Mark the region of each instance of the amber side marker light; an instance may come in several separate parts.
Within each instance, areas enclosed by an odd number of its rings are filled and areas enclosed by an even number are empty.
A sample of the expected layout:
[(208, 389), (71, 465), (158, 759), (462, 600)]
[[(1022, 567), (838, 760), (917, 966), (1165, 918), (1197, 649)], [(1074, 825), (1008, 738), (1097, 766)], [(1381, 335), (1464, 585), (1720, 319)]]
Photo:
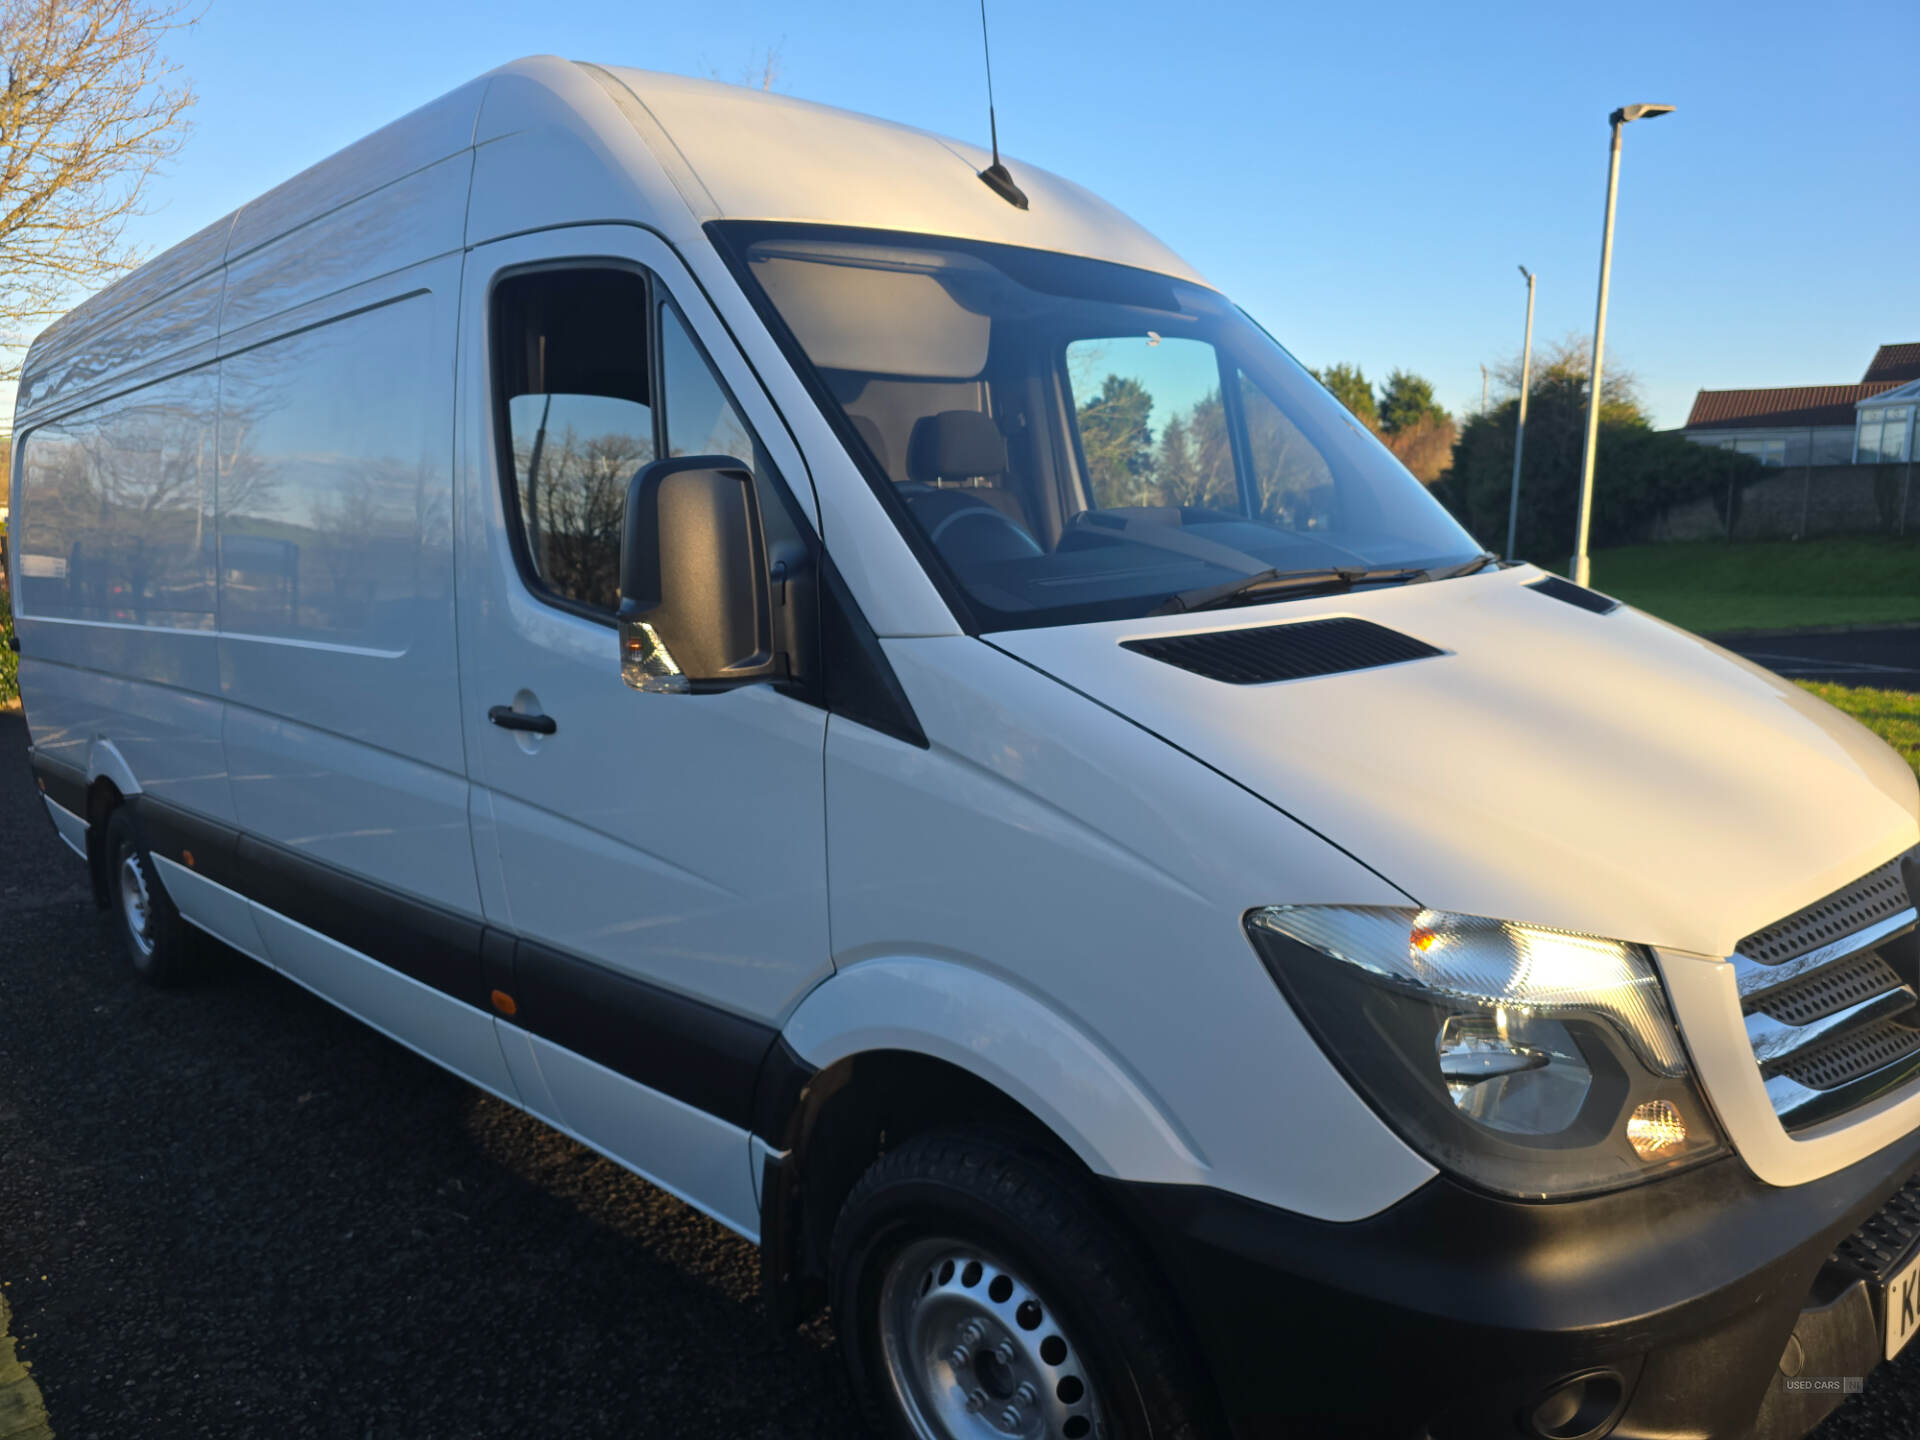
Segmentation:
[(1687, 1127), (1677, 1107), (1667, 1100), (1653, 1100), (1641, 1104), (1631, 1113), (1626, 1128), (1627, 1138), (1639, 1157), (1649, 1162), (1664, 1159), (1678, 1152), (1686, 1143)]
[(181, 852), (183, 864), (189, 868), (195, 868), (196, 862), (192, 850), (184, 850)]
[(517, 1013), (517, 1005), (513, 997), (501, 990), (496, 989), (491, 992), (491, 1001), (495, 1009), (504, 1015), (511, 1017)]

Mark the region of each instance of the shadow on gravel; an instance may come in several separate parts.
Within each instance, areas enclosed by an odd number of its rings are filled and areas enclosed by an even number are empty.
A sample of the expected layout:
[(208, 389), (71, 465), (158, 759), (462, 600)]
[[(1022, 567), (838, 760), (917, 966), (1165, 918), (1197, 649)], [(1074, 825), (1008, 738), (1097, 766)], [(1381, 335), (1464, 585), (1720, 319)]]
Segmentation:
[(131, 980), (81, 882), (80, 864), (56, 839), (29, 787), (20, 718), (0, 715), (0, 1271), (19, 1336), (60, 1437), (289, 1436), (355, 1437), (596, 1436), (845, 1437), (858, 1432), (824, 1334), (776, 1337), (760, 1310), (755, 1249), (681, 1203), (378, 1035), (264, 968), (228, 952), (205, 983), (179, 993), (150, 992)]

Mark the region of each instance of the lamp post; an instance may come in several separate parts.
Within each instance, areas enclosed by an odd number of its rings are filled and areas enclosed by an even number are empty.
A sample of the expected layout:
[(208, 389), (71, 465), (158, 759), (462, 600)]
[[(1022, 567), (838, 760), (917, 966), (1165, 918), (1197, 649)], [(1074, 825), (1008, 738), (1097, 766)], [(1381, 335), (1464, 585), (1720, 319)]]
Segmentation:
[(1536, 276), (1522, 264), (1519, 268), (1527, 283), (1527, 302), (1513, 470), (1510, 499), (1509, 526), (1505, 558), (1510, 562), (1515, 559), (1517, 523), (1525, 429), (1530, 383), (1530, 355), (1534, 310)]
[(1603, 239), (1591, 368), (1589, 404), (1582, 463), (1578, 526), (1573, 580), (1584, 587), (1589, 583), (1590, 569), (1588, 551), (1594, 468), (1601, 403), (1603, 353), (1622, 128), (1638, 118), (1653, 118), (1673, 112), (1675, 106), (1643, 103), (1618, 108), (1610, 115), (1611, 139)]

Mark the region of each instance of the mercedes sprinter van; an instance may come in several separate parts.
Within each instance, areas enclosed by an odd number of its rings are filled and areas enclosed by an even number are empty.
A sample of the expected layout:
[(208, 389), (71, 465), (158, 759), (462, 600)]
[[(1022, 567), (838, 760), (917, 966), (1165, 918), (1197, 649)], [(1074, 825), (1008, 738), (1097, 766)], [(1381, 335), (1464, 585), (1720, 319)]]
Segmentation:
[(19, 395), (12, 578), (32, 761), (57, 835), (84, 861), (141, 977), (175, 983), (211, 935), (758, 1241), (774, 1310), (791, 1321), (826, 1310), (876, 1428), (918, 1440), (1374, 1434), (1440, 1440), (1799, 1436), (1920, 1328), (1920, 801), (1911, 769), (1849, 718), (1696, 637), (1527, 565), (1500, 565), (1262, 329), (1137, 225), (1068, 181), (950, 139), (725, 85), (543, 58), (498, 69), (297, 176), (86, 302), (32, 345)]

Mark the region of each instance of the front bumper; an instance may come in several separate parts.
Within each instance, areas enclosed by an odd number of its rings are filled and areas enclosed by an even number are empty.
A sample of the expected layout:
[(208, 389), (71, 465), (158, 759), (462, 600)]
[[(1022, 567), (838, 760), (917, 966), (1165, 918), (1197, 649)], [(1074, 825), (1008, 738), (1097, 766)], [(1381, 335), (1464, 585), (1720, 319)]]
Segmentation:
[(1495, 1199), (1440, 1177), (1378, 1216), (1347, 1224), (1315, 1221), (1211, 1189), (1130, 1184), (1120, 1189), (1186, 1309), (1238, 1440), (1277, 1435), (1428, 1437), (1437, 1440), (1539, 1440), (1526, 1417), (1570, 1375), (1603, 1370), (1617, 1375), (1623, 1399), (1613, 1426), (1589, 1432), (1634, 1440), (1802, 1437), (1881, 1359), (1883, 1341), (1873, 1291), (1835, 1250), (1857, 1231), (1886, 1234), (1887, 1215), (1910, 1215), (1900, 1188), (1920, 1171), (1920, 1132), (1846, 1169), (1794, 1188), (1765, 1186), (1732, 1157), (1638, 1188), (1552, 1204)]

